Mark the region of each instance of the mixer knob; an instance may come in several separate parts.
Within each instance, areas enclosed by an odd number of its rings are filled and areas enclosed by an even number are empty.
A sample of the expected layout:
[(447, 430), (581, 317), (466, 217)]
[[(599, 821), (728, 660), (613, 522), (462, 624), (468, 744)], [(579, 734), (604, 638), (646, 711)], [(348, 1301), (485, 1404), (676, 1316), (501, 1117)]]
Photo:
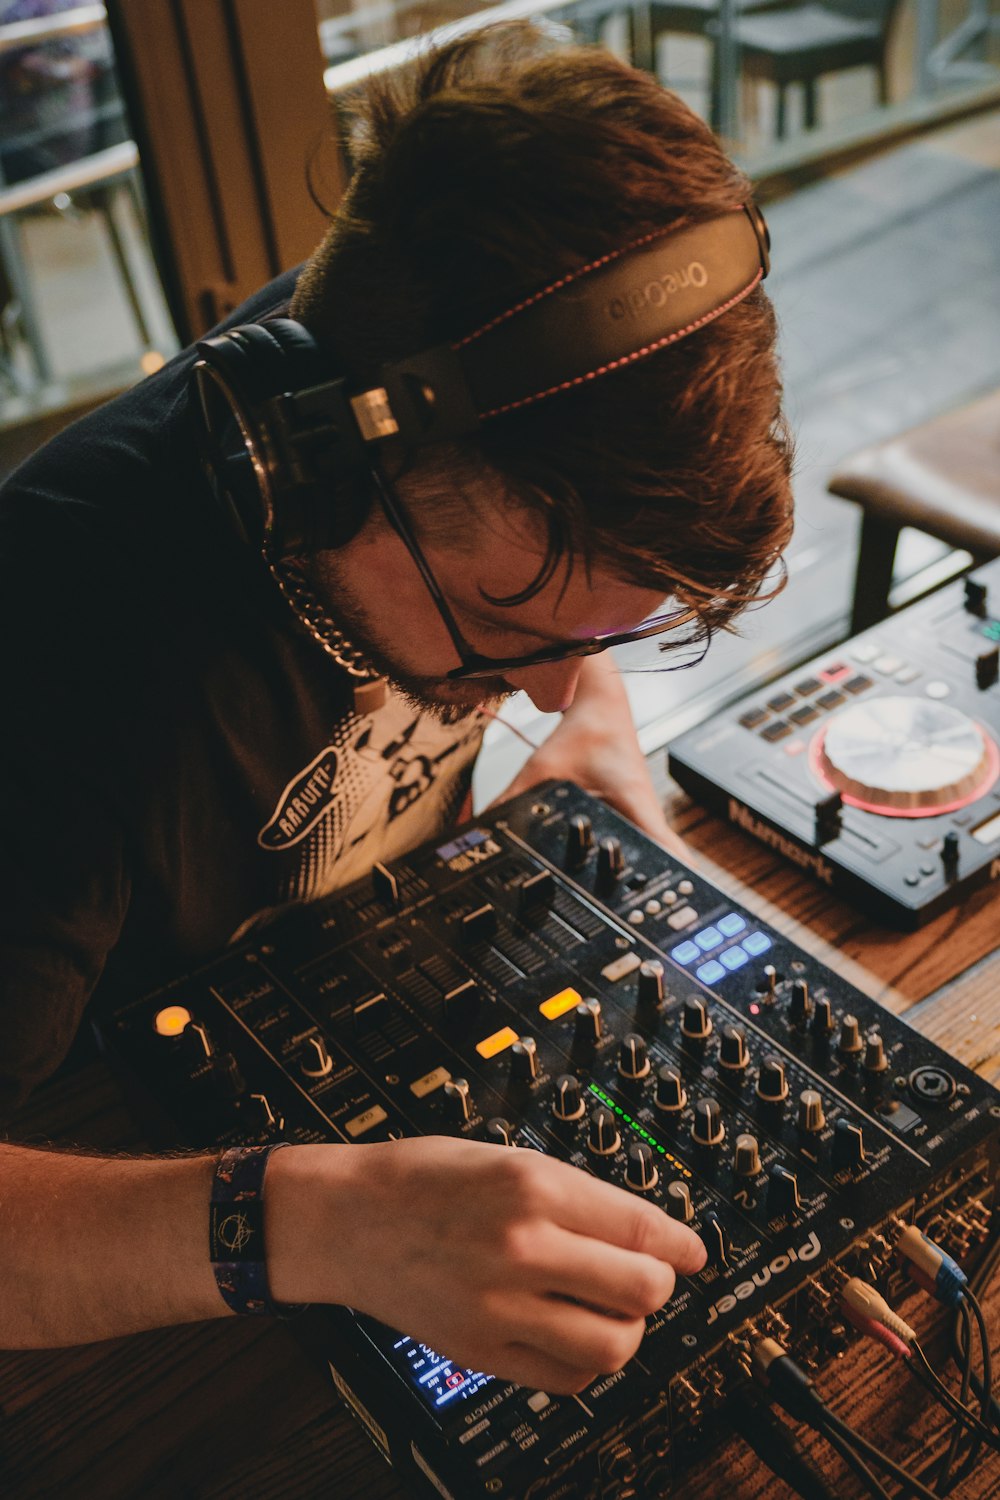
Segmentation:
[(224, 1096), (230, 1099), (236, 1099), (246, 1091), (247, 1085), (236, 1058), (231, 1052), (215, 1055), (212, 1062), (212, 1080)]
[(855, 1016), (849, 1014), (844, 1016), (842, 1021), (837, 1050), (844, 1058), (855, 1058), (863, 1049), (863, 1044), (860, 1032), (859, 1022)]
[(609, 1107), (601, 1105), (594, 1109), (590, 1115), (588, 1131), (588, 1148), (597, 1155), (606, 1156), (613, 1154), (618, 1150), (621, 1143), (615, 1114)]
[(720, 1106), (714, 1099), (706, 1098), (697, 1101), (694, 1106), (694, 1118), (692, 1126), (692, 1138), (696, 1144), (707, 1147), (716, 1147), (722, 1144), (725, 1136), (725, 1129), (722, 1121)]
[(648, 960), (639, 967), (637, 997), (639, 1007), (646, 1009), (656, 1009), (662, 1004), (664, 996), (664, 966), (659, 960)]
[(625, 1180), (628, 1186), (638, 1191), (650, 1191), (656, 1186), (659, 1176), (652, 1149), (646, 1142), (638, 1142), (630, 1145), (628, 1149), (625, 1173)]
[(443, 1089), (445, 1113), (450, 1122), (461, 1125), (468, 1122), (472, 1114), (472, 1101), (469, 1082), (464, 1078), (457, 1078), (446, 1081)]
[(730, 1241), (716, 1210), (708, 1210), (703, 1216), (700, 1235), (708, 1253), (706, 1267), (720, 1267), (728, 1264), (730, 1249)]
[(883, 1040), (881, 1035), (877, 1030), (873, 1030), (866, 1038), (865, 1053), (863, 1065), (865, 1071), (871, 1074), (879, 1074), (885, 1072), (889, 1066), (885, 1053)]
[(664, 1065), (658, 1071), (656, 1082), (655, 1103), (661, 1111), (678, 1113), (686, 1106), (687, 1094), (680, 1075), (668, 1065)]
[(720, 1034), (719, 1057), (719, 1066), (730, 1074), (742, 1073), (746, 1070), (749, 1061), (744, 1032), (740, 1027), (733, 1025), (725, 1025)]
[(766, 964), (763, 970), (762, 980), (758, 987), (758, 992), (762, 996), (764, 1004), (769, 1006), (774, 1004), (776, 999), (776, 987), (778, 980), (777, 970), (773, 964)]
[(801, 1207), (799, 1196), (797, 1177), (794, 1172), (777, 1163), (770, 1169), (768, 1187), (768, 1208), (772, 1214), (790, 1215), (799, 1211)]
[(811, 1026), (811, 1030), (814, 1035), (821, 1038), (828, 1038), (834, 1030), (834, 1021), (831, 1003), (828, 997), (821, 996), (816, 999)]
[(789, 1093), (783, 1060), (772, 1055), (763, 1060), (758, 1077), (756, 1092), (759, 1099), (767, 1104), (778, 1104), (786, 1099)]
[(284, 1127), (284, 1117), (276, 1115), (266, 1095), (262, 1093), (254, 1093), (250, 1095), (249, 1103), (257, 1117), (258, 1127), (264, 1133), (274, 1135), (280, 1132)]
[(789, 1005), (789, 1018), (793, 1024), (804, 1026), (808, 1020), (812, 1010), (812, 1003), (810, 998), (808, 984), (803, 978), (793, 980), (791, 997)]
[(620, 877), (624, 869), (624, 857), (620, 842), (615, 836), (601, 840), (598, 850), (598, 861), (597, 870), (599, 883), (612, 886)]
[(997, 683), (1000, 678), (1000, 646), (995, 645), (977, 656), (975, 665), (976, 686), (981, 690), (985, 690)]
[(944, 836), (942, 843), (941, 858), (945, 874), (948, 879), (954, 879), (958, 869), (960, 840), (958, 832), (954, 829), (948, 831)]
[(759, 1174), (762, 1169), (758, 1140), (751, 1134), (742, 1134), (737, 1137), (736, 1142), (733, 1166), (735, 1174), (740, 1177), (753, 1177)]
[(638, 1033), (629, 1033), (622, 1040), (619, 1051), (618, 1070), (623, 1077), (630, 1080), (637, 1080), (649, 1074), (650, 1064), (644, 1039)]
[(555, 1086), (555, 1094), (552, 1107), (553, 1113), (558, 1120), (566, 1122), (577, 1120), (584, 1115), (584, 1106), (580, 1081), (574, 1075), (564, 1074), (557, 1078)]
[(594, 1043), (600, 1039), (603, 1029), (600, 1001), (592, 996), (581, 1001), (575, 1010), (575, 1039), (580, 1043)]
[(516, 1143), (514, 1138), (515, 1126), (502, 1117), (493, 1117), (486, 1124), (486, 1134), (488, 1142), (510, 1147), (515, 1147)]
[(524, 1035), (511, 1048), (511, 1076), (514, 1081), (520, 1083), (529, 1083), (538, 1077), (538, 1062), (537, 1045), (534, 1038)]
[(374, 893), (377, 899), (387, 906), (394, 907), (399, 903), (399, 888), (396, 876), (383, 864), (376, 862), (372, 866), (371, 876)]
[(590, 818), (585, 815), (574, 815), (567, 824), (566, 862), (570, 868), (578, 868), (586, 862), (593, 846), (593, 832)]
[(824, 1129), (826, 1120), (821, 1097), (815, 1089), (805, 1088), (799, 1096), (797, 1125), (799, 1130), (805, 1133), (816, 1134)]
[(985, 618), (987, 614), (987, 608), (988, 590), (987, 586), (976, 578), (967, 576), (964, 581), (964, 607), (966, 611), (980, 618)]
[(712, 1021), (703, 997), (693, 996), (684, 1002), (681, 1024), (682, 1035), (687, 1041), (704, 1043), (712, 1032)]
[(555, 884), (551, 871), (544, 869), (523, 880), (519, 888), (518, 897), (518, 909), (521, 916), (533, 916), (549, 908), (554, 898)]
[(181, 1043), (185, 1056), (192, 1066), (209, 1061), (214, 1057), (215, 1049), (209, 1030), (203, 1022), (191, 1020), (183, 1029), (180, 1035)]
[(846, 1119), (842, 1118), (837, 1120), (834, 1130), (833, 1153), (833, 1163), (836, 1170), (859, 1166), (865, 1159), (864, 1139), (861, 1127)]
[(691, 1200), (690, 1188), (687, 1183), (679, 1180), (668, 1183), (665, 1194), (667, 1212), (669, 1217), (682, 1223), (689, 1224), (694, 1216), (693, 1206)]
[(299, 1065), (304, 1078), (315, 1079), (327, 1076), (333, 1070), (333, 1062), (324, 1039), (318, 1035), (312, 1035), (307, 1040)]

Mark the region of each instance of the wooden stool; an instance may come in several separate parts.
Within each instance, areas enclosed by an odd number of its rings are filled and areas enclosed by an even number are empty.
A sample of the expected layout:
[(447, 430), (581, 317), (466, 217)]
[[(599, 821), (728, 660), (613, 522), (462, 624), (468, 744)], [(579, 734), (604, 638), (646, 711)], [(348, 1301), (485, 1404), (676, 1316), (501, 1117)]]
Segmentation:
[(1000, 393), (999, 389), (971, 403), (918, 426), (890, 440), (867, 447), (846, 460), (835, 472), (827, 485), (831, 493), (859, 504), (864, 514), (855, 582), (851, 634), (866, 629), (889, 613), (888, 599), (899, 532), (903, 526), (914, 527), (972, 554), (978, 563), (1000, 554)]

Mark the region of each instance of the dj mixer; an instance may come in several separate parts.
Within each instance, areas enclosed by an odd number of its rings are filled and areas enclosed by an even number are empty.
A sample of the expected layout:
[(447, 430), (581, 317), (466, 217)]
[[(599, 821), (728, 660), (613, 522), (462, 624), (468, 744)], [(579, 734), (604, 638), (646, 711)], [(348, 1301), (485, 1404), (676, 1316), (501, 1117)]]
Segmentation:
[(858, 904), (871, 917), (911, 930), (1000, 876), (1000, 568), (999, 559), (805, 665), (672, 742), (669, 748), (670, 773), (690, 794)]
[(458, 1500), (655, 1500), (716, 1433), (730, 1395), (748, 1383), (753, 1340), (774, 1336), (810, 1369), (844, 1348), (848, 1335), (837, 1297), (847, 1275), (862, 1275), (893, 1295), (904, 1282), (893, 1248), (903, 1224), (916, 1223), (954, 1255), (972, 1255), (985, 1239), (1000, 1170), (1000, 1094), (587, 794), (566, 783), (549, 783), (364, 879), (333, 899), (292, 909), (238, 949), (106, 1019), (98, 1034), (162, 1139), (196, 1146), (268, 1141), (361, 1143), (437, 1133), (554, 1155), (644, 1198), (702, 1235), (709, 1262), (652, 1318), (635, 1359), (571, 1398), (524, 1389), (457, 1365), (410, 1335), (344, 1309), (315, 1309), (297, 1321), (370, 1437), (417, 1491)]

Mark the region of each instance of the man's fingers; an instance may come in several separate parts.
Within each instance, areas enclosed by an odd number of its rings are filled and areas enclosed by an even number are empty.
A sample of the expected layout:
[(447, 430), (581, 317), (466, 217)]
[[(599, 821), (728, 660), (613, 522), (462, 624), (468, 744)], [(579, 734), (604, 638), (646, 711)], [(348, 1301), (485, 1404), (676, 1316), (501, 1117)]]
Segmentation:
[(513, 1273), (519, 1288), (587, 1304), (592, 1309), (630, 1319), (645, 1317), (661, 1308), (675, 1290), (674, 1268), (666, 1261), (647, 1254), (629, 1251), (595, 1238), (589, 1238), (553, 1225), (533, 1234)]
[(601, 1372), (592, 1367), (584, 1368), (567, 1364), (528, 1345), (515, 1343), (509, 1346), (502, 1364), (496, 1373), (525, 1387), (544, 1391), (551, 1394), (573, 1394), (591, 1384)]
[(643, 1318), (629, 1319), (612, 1317), (589, 1308), (555, 1298), (536, 1297), (527, 1300), (519, 1311), (512, 1331), (518, 1340), (570, 1367), (595, 1369), (600, 1373), (609, 1373), (623, 1367), (638, 1349), (645, 1331)]
[(707, 1251), (701, 1240), (686, 1226), (672, 1219), (657, 1205), (640, 1200), (627, 1192), (567, 1165), (553, 1163), (563, 1169), (553, 1216), (560, 1225), (581, 1235), (665, 1261), (681, 1274), (692, 1274), (704, 1268)]

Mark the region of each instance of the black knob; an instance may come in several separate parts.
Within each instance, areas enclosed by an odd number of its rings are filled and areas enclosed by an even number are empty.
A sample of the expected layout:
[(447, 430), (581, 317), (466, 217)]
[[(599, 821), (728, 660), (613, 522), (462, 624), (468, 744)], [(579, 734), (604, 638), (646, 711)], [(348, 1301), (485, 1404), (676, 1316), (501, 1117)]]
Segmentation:
[(796, 1213), (801, 1207), (796, 1173), (777, 1163), (770, 1169), (768, 1187), (768, 1207), (772, 1214), (790, 1215)]
[(1000, 646), (994, 645), (976, 657), (975, 670), (977, 687), (981, 690), (985, 690), (997, 683), (1000, 678)]
[(601, 1105), (594, 1109), (589, 1117), (588, 1136), (588, 1145), (590, 1150), (596, 1154), (606, 1156), (615, 1153), (619, 1148), (621, 1142), (615, 1114), (609, 1107)]
[(662, 1004), (664, 996), (664, 965), (658, 960), (648, 960), (640, 966), (638, 974), (637, 999), (639, 1006), (645, 1009), (656, 1009)]
[(180, 1044), (184, 1058), (193, 1067), (212, 1059), (215, 1052), (214, 1044), (208, 1028), (202, 1021), (190, 1020), (183, 1028), (180, 1034)]
[(960, 841), (958, 832), (954, 829), (949, 831), (943, 836), (941, 856), (945, 874), (948, 878), (953, 878), (958, 869)]
[(463, 1124), (469, 1121), (472, 1113), (472, 1101), (469, 1082), (464, 1078), (457, 1078), (446, 1081), (443, 1090), (445, 1115), (452, 1123)]
[(211, 1068), (211, 1078), (221, 1094), (230, 1099), (237, 1099), (246, 1091), (247, 1085), (236, 1058), (230, 1051), (213, 1057)]
[(619, 1051), (618, 1070), (623, 1077), (630, 1080), (637, 1080), (649, 1074), (650, 1066), (645, 1040), (638, 1033), (629, 1033), (622, 1040)]
[(680, 1075), (667, 1064), (658, 1069), (655, 1093), (655, 1104), (662, 1111), (669, 1113), (679, 1113), (687, 1103), (687, 1094)]
[(802, 1133), (817, 1134), (825, 1128), (826, 1120), (821, 1096), (815, 1089), (805, 1088), (799, 1096), (797, 1123), (798, 1128)]
[(828, 1038), (834, 1030), (834, 1021), (831, 1003), (828, 997), (822, 995), (816, 999), (811, 1026), (812, 1035), (822, 1038)]
[(788, 1097), (788, 1088), (783, 1060), (774, 1056), (768, 1056), (763, 1061), (759, 1071), (756, 1092), (759, 1099), (768, 1104), (779, 1104)]
[(736, 1140), (734, 1159), (734, 1171), (737, 1176), (744, 1177), (752, 1177), (758, 1175), (762, 1169), (758, 1140), (751, 1134), (740, 1134)]
[(881, 1035), (876, 1029), (868, 1034), (866, 1040), (863, 1067), (866, 1072), (872, 1074), (880, 1074), (886, 1071), (888, 1067), (888, 1061), (885, 1054), (883, 1039)]
[(708, 1210), (703, 1216), (700, 1236), (708, 1251), (707, 1267), (719, 1267), (728, 1264), (730, 1249), (730, 1241), (716, 1210)]
[(396, 876), (383, 864), (377, 862), (372, 867), (371, 876), (375, 897), (386, 906), (395, 907), (399, 902), (399, 884)]
[(548, 909), (551, 905), (555, 894), (555, 885), (551, 870), (541, 870), (522, 881), (518, 892), (518, 907), (520, 915), (529, 917)]
[(985, 618), (987, 613), (988, 587), (976, 578), (967, 576), (964, 581), (964, 608), (970, 613), (981, 618)]
[(638, 1142), (630, 1145), (628, 1149), (625, 1173), (625, 1180), (628, 1186), (638, 1191), (649, 1191), (657, 1185), (658, 1173), (652, 1148), (646, 1142)]
[(687, 999), (684, 1004), (681, 1021), (682, 1036), (689, 1042), (704, 1043), (712, 1033), (712, 1021), (703, 997), (693, 996)]
[(332, 1072), (333, 1062), (324, 1039), (315, 1033), (307, 1039), (299, 1065), (302, 1074), (305, 1078), (313, 1080), (328, 1076)]
[(273, 1136), (279, 1134), (284, 1127), (284, 1119), (280, 1114), (276, 1115), (266, 1095), (262, 1093), (255, 1093), (250, 1095), (248, 1105), (255, 1116), (258, 1129), (267, 1135)]
[(558, 1077), (555, 1084), (555, 1090), (552, 1107), (554, 1116), (560, 1121), (572, 1121), (581, 1118), (585, 1112), (580, 1081), (575, 1075), (563, 1074)]
[(861, 1165), (865, 1158), (864, 1140), (861, 1127), (846, 1119), (842, 1118), (837, 1120), (834, 1129), (833, 1152), (833, 1163), (836, 1170), (851, 1168)]
[(525, 1036), (520, 1038), (511, 1048), (511, 1077), (516, 1083), (527, 1083), (532, 1081), (538, 1076), (538, 1062), (537, 1045), (534, 1038)]
[(852, 1015), (848, 1014), (843, 1017), (838, 1042), (837, 1050), (844, 1058), (854, 1058), (863, 1051), (863, 1046), (858, 1019)]
[(590, 818), (581, 814), (571, 817), (567, 825), (566, 862), (570, 868), (578, 868), (586, 862), (593, 846), (593, 832)]
[(695, 1102), (691, 1136), (696, 1144), (707, 1147), (719, 1147), (726, 1136), (719, 1104), (712, 1098), (703, 1098)]
[(689, 1185), (679, 1179), (668, 1184), (665, 1191), (666, 1207), (668, 1216), (675, 1220), (687, 1224), (693, 1219), (694, 1214)]
[(761, 982), (757, 986), (758, 993), (762, 996), (765, 1005), (774, 1005), (776, 998), (776, 987), (778, 980), (777, 970), (773, 964), (768, 964), (764, 966)]
[(492, 1117), (486, 1124), (486, 1134), (488, 1142), (510, 1147), (515, 1147), (515, 1127), (512, 1123), (501, 1117)]
[(593, 997), (587, 997), (575, 1008), (575, 1039), (580, 1043), (594, 1043), (600, 1039), (603, 1029), (600, 1001)]
[(598, 850), (598, 863), (597, 867), (598, 879), (602, 884), (611, 885), (619, 879), (624, 869), (624, 857), (620, 842), (615, 836), (601, 840)]
[(792, 982), (792, 990), (789, 1005), (789, 1018), (793, 1024), (804, 1026), (808, 1020), (812, 1010), (812, 1004), (807, 983), (804, 979), (798, 978)]
[(719, 1049), (719, 1065), (729, 1075), (741, 1075), (745, 1072), (749, 1062), (744, 1030), (736, 1025), (726, 1025), (721, 1029)]

